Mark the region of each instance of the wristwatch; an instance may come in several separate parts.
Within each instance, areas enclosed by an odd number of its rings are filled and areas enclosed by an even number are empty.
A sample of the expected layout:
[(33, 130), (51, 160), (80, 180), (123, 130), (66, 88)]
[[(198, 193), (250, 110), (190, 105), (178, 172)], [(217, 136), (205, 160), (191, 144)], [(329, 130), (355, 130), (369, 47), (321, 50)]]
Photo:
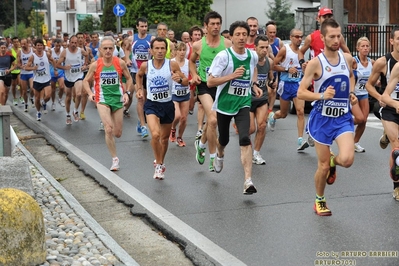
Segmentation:
[(289, 67), (287, 65), (285, 68), (285, 72), (288, 72), (289, 71)]
[(180, 83), (181, 84), (183, 80), (181, 77), (178, 83)]
[(127, 94), (130, 99), (131, 96), (131, 92), (129, 91), (124, 92)]

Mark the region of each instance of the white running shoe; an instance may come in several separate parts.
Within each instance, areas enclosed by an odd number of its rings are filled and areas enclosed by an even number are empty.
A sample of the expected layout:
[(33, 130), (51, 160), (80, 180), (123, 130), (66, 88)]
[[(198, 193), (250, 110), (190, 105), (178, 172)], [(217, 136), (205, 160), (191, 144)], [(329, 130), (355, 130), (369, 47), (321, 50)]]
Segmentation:
[(161, 166), (163, 165), (157, 164), (155, 168), (155, 170), (153, 178), (156, 179), (160, 180), (164, 180), (164, 172), (166, 169), (165, 170), (163, 169), (166, 168)]
[(256, 154), (258, 155), (253, 155), (252, 162), (253, 164), (260, 165), (266, 165), (266, 162), (265, 161), (260, 154)]
[(360, 153), (366, 152), (364, 151), (366, 150), (362, 147), (361, 147), (359, 143), (355, 143), (354, 146), (354, 148), (355, 152)]
[(120, 167), (119, 164), (119, 160), (117, 157), (113, 159), (111, 168), (109, 169), (112, 171), (118, 171)]
[(246, 179), (244, 183), (244, 188), (243, 193), (247, 195), (250, 195), (254, 193), (257, 193), (257, 190), (254, 185), (251, 179)]
[(217, 156), (216, 156), (213, 162), (213, 167), (216, 173), (220, 173), (221, 172), (223, 168), (223, 164), (224, 158), (220, 158)]

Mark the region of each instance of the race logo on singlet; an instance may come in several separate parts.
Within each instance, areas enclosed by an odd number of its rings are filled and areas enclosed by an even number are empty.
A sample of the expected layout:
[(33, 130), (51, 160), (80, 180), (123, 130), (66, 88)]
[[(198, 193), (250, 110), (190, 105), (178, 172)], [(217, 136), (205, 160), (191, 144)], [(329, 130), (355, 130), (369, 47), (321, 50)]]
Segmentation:
[(44, 62), (40, 62), (39, 66), (41, 67), (36, 70), (36, 74), (38, 77), (43, 76), (47, 75), (46, 74), (46, 68), (43, 66), (45, 65)]

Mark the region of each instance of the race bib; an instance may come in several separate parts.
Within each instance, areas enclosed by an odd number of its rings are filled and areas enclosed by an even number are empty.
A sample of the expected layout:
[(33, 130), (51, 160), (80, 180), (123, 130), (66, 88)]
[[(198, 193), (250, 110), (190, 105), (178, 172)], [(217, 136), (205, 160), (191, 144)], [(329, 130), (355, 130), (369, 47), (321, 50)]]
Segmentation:
[(36, 71), (36, 75), (39, 77), (47, 75), (46, 74), (46, 70), (44, 69), (39, 69), (37, 70)]
[(136, 60), (139, 60), (144, 61), (149, 60), (149, 54), (148, 50), (141, 50), (137, 49), (135, 52), (135, 56)]
[(115, 72), (109, 72), (107, 73), (101, 73), (100, 76), (100, 84), (105, 85), (119, 85), (119, 83), (118, 74)]
[(244, 97), (248, 95), (250, 88), (250, 80), (247, 80), (235, 79), (230, 82), (230, 86), (228, 90), (228, 94), (234, 95), (236, 96), (240, 96)]
[(288, 73), (288, 77), (291, 79), (295, 79), (300, 78), (302, 74), (302, 70), (301, 68), (297, 68), (297, 72), (293, 73)]
[(152, 95), (152, 101), (160, 101), (169, 98), (169, 87), (166, 83), (166, 85), (155, 87), (150, 87), (150, 91)]
[(395, 88), (393, 92), (391, 94), (391, 98), (397, 100), (399, 100), (399, 83), (398, 83)]
[(333, 99), (323, 101), (322, 115), (324, 116), (331, 117), (338, 117), (343, 115), (347, 113), (349, 109), (349, 104), (348, 99), (337, 98), (333, 98)]
[(73, 73), (77, 73), (81, 72), (81, 65), (79, 64), (80, 65), (75, 65), (71, 66), (70, 72)]
[(6, 76), (6, 70), (4, 69), (2, 70), (0, 70), (0, 76)]
[(181, 84), (177, 84), (176, 83), (175, 88), (174, 94), (177, 96), (184, 96), (188, 94), (189, 92), (188, 86), (182, 86)]
[(210, 67), (206, 67), (205, 70), (206, 82), (208, 80), (209, 72)]
[(258, 74), (258, 81), (257, 81), (259, 85), (260, 88), (262, 88), (266, 86), (267, 78), (267, 74)]

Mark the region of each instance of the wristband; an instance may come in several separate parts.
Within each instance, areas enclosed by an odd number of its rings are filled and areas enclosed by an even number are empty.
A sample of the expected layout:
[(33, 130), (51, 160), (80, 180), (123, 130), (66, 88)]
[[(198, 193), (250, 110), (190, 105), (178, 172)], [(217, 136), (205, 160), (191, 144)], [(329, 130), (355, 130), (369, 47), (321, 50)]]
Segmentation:
[(352, 95), (356, 96), (355, 92), (352, 91), (348, 94), (354, 94)]
[(324, 100), (324, 93), (321, 93), (320, 96), (320, 100)]

